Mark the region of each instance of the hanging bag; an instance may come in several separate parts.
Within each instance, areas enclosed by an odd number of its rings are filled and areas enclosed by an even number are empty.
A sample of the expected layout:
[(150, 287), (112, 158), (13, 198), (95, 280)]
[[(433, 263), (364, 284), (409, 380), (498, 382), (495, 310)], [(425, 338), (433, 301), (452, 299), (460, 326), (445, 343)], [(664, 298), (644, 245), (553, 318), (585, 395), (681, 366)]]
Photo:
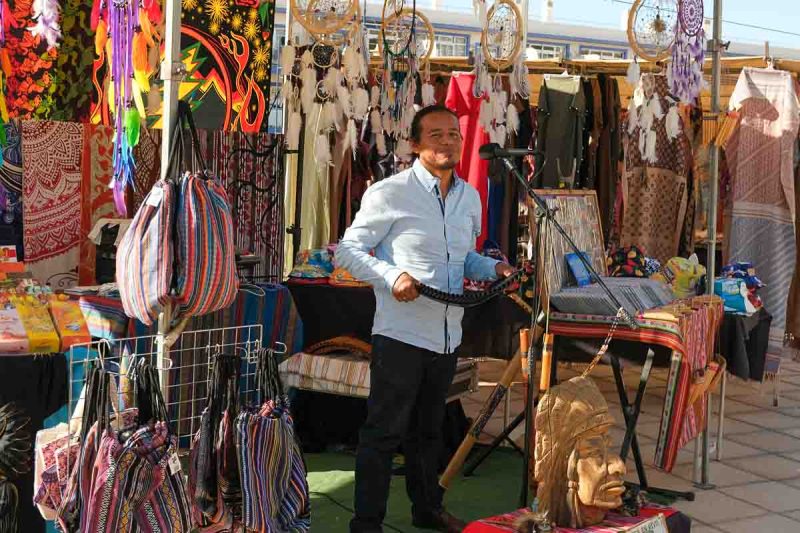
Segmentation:
[(177, 257), (176, 272), (177, 276), (176, 299), (184, 316), (199, 316), (229, 307), (235, 300), (239, 286), (235, 260), (235, 248), (232, 216), (227, 194), (220, 181), (209, 172), (199, 146), (198, 134), (188, 104), (181, 102), (191, 136), (193, 151), (194, 171), (181, 178), (177, 215)]
[(135, 318), (146, 325), (150, 325), (157, 320), (159, 314), (170, 301), (174, 270), (174, 248), (176, 189), (180, 174), (180, 168), (183, 155), (183, 110), (179, 107), (178, 122), (172, 137), (166, 178), (156, 182), (137, 212), (119, 244), (116, 259), (116, 275), (120, 298), (127, 316)]

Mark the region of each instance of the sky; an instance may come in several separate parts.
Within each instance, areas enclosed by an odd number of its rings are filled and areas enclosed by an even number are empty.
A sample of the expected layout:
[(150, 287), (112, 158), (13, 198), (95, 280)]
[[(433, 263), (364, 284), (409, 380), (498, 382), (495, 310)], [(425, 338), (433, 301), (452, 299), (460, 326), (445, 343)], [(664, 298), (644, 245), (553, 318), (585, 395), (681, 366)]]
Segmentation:
[[(772, 46), (788, 47), (800, 49), (800, 11), (797, 0), (722, 0), (723, 8), (723, 40), (761, 44), (767, 39)], [(591, 25), (623, 29), (623, 19), (627, 22), (627, 12), (632, 0), (554, 0), (553, 18), (557, 22)], [(529, 14), (532, 19), (541, 17), (544, 0), (529, 0)], [(471, 8), (472, 0), (439, 0), (439, 5), (463, 8)], [(704, 0), (705, 16), (711, 18), (713, 10), (713, 0)], [(758, 26), (762, 28), (745, 27), (740, 24)], [(786, 34), (769, 30), (778, 30), (792, 33)]]

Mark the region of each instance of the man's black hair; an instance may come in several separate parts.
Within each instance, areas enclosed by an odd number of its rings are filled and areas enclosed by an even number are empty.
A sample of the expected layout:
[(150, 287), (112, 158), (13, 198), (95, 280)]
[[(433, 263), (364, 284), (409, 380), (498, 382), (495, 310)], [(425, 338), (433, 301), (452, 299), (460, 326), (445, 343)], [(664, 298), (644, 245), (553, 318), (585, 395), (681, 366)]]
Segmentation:
[(411, 126), (410, 139), (415, 142), (420, 142), (421, 138), (421, 122), (423, 118), (431, 114), (438, 113), (447, 113), (458, 119), (458, 116), (450, 109), (442, 105), (434, 105), (425, 107), (418, 111), (413, 118)]

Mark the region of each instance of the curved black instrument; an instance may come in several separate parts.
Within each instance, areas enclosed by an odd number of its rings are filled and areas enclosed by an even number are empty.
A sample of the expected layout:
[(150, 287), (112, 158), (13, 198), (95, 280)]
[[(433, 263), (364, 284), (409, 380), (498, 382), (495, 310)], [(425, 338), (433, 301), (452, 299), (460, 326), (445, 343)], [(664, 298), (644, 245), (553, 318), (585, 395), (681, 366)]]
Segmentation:
[(420, 294), (430, 299), (447, 304), (462, 307), (472, 307), (480, 305), (493, 298), (501, 294), (521, 277), (525, 270), (521, 269), (516, 271), (507, 277), (498, 280), (491, 284), (489, 288), (483, 291), (467, 291), (463, 294), (453, 294), (438, 290), (423, 284), (418, 283), (416, 287)]

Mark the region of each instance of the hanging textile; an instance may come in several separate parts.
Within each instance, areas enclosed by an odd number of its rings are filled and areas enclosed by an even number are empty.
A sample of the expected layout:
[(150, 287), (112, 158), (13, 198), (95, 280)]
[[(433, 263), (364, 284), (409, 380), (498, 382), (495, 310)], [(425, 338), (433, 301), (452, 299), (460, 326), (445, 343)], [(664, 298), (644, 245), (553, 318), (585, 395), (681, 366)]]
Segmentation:
[[(181, 51), (188, 71), (180, 87), (181, 98), (190, 102), (196, 114), (198, 128), (253, 133), (267, 130), (269, 117), (273, 35), (275, 7), (274, 0), (259, 2), (248, 0), (229, 2), (222, 0), (184, 1), (181, 25)], [(162, 111), (159, 105), (159, 111), (148, 117), (148, 125), (160, 128)]]
[(488, 175), (488, 161), (479, 158), (479, 147), (489, 142), (489, 134), (479, 125), (480, 111), (482, 99), (474, 97), (473, 88), (475, 81), (475, 75), (471, 73), (454, 73), (450, 80), (445, 105), (456, 113), (459, 118), (459, 123), (463, 141), (461, 159), (455, 169), (456, 174), (464, 179), (478, 191), (482, 206), (481, 232), (476, 241), (475, 248), (480, 250), (488, 235), (488, 198), (489, 194)]
[(760, 293), (765, 307), (773, 316), (770, 334), (770, 352), (777, 353), (782, 348), (787, 314), (787, 299), (795, 265), (795, 229), (794, 148), (800, 123), (798, 102), (791, 73), (776, 70), (744, 68), (741, 73), (729, 102), (731, 109), (738, 110), (741, 116), (740, 124), (725, 148), (731, 175), (730, 212), (731, 220), (730, 231), (726, 232), (727, 248), (731, 253), (726, 262), (751, 261), (766, 286)]
[(21, 122), (14, 119), (5, 124), (6, 144), (2, 149), (2, 162), (0, 166), (0, 244), (16, 246), (18, 260), (24, 260), (23, 232), (22, 227), (23, 214), (22, 205), (22, 165), (21, 142)]
[(23, 188), (24, 242), (26, 263), (35, 278), (55, 289), (67, 288), (76, 284), (80, 250), (81, 220), (81, 180), (83, 172), (84, 126), (79, 124), (43, 121), (22, 121), (22, 146), (24, 183)]
[(138, 210), (155, 183), (160, 179), (161, 167), (161, 145), (162, 133), (161, 129), (143, 128), (140, 141), (133, 151), (133, 156), (136, 163), (135, 182), (133, 197), (133, 213)]
[(282, 280), (284, 231), (283, 224), (283, 181), (284, 136), (262, 133), (256, 135), (233, 132), (198, 130), (201, 148), (205, 154), (212, 174), (218, 176), (224, 185), (229, 199), (233, 217), (235, 245), (238, 253), (256, 255), (261, 261), (252, 268), (252, 275), (261, 279)]
[(584, 156), (583, 133), (586, 116), (586, 100), (580, 76), (553, 76), (545, 75), (539, 92), (537, 149), (543, 154), (541, 173), (534, 185), (541, 188), (574, 188), (576, 184), (576, 177)]
[(84, 129), (84, 146), (88, 148), (83, 153), (81, 191), (80, 261), (78, 275), (78, 285), (96, 285), (96, 247), (87, 236), (101, 218), (114, 218), (115, 214), (113, 192), (108, 186), (111, 181), (113, 170), (113, 131), (110, 127), (87, 124)]
[(318, 164), (315, 156), (316, 152), (317, 130), (314, 126), (320, 113), (320, 104), (314, 102), (311, 112), (306, 115), (306, 121), (312, 125), (305, 128), (303, 143), (302, 175), (298, 174), (299, 188), (301, 192), (301, 229), (300, 250), (304, 250), (321, 248), (328, 244), (330, 235), (330, 195), (329, 191), (331, 166)]
[(598, 203), (605, 242), (608, 243), (613, 223), (617, 184), (619, 176), (618, 164), (621, 158), (620, 129), (620, 117), (621, 107), (619, 89), (617, 79), (600, 73), (597, 77), (601, 99), (602, 112), (595, 115), (602, 125), (599, 131), (596, 153), (596, 171), (594, 187), (598, 196)]
[(6, 36), (6, 49), (8, 50), (12, 73), (8, 80), (6, 99), (10, 117), (24, 119), (47, 119), (54, 108), (54, 103), (51, 93), (53, 82), (53, 69), (57, 56), (57, 48), (48, 48), (47, 44), (41, 37), (33, 35), (27, 27), (35, 25), (31, 17), (33, 0), (19, 0), (9, 4), (13, 20), (11, 29)]
[(669, 97), (666, 77), (649, 74), (644, 74), (631, 103), (625, 137), (625, 169), (622, 180), (623, 200), (622, 226), (619, 245), (623, 247), (635, 245), (662, 263), (677, 255), (687, 207), (687, 158), (685, 152), (688, 146), (676, 102)]
[(50, 116), (52, 120), (71, 121), (84, 123), (89, 121), (93, 93), (92, 74), (94, 59), (94, 34), (90, 26), (92, 4), (84, 0), (65, 0), (61, 5), (62, 9), (60, 19), (63, 34), (63, 38), (59, 46), (57, 55), (53, 63), (52, 82), (55, 87), (52, 109)]

